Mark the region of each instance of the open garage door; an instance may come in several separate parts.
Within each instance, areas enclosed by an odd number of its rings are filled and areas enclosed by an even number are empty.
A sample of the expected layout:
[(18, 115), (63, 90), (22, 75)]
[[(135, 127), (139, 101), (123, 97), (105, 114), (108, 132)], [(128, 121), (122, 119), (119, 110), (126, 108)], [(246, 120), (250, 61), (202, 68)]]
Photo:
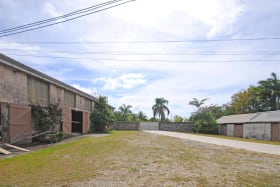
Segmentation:
[(83, 133), (83, 112), (79, 111), (72, 110), (72, 133)]

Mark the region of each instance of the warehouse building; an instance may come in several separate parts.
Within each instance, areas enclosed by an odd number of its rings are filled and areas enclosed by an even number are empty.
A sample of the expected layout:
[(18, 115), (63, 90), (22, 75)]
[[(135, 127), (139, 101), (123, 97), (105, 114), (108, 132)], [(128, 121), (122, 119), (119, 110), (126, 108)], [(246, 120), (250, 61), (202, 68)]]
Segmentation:
[(261, 112), (256, 113), (242, 114), (236, 115), (224, 116), (218, 119), (217, 122), (219, 125), (220, 134), (222, 135), (239, 137), (246, 138), (252, 138), (256, 139), (276, 141), (280, 141), (280, 110), (275, 111)]
[(32, 124), (31, 105), (37, 104), (35, 105), (45, 106), (51, 103), (58, 103), (62, 109), (63, 113), (61, 127), (62, 131), (67, 134), (76, 133), (87, 133), (89, 129), (89, 116), (92, 111), (97, 100), (98, 99), (75, 88), (34, 69), (23, 64), (0, 53), (0, 117), (1, 121), (0, 126), (0, 135), (3, 141), (11, 143), (21, 141), (31, 136), (36, 132)]

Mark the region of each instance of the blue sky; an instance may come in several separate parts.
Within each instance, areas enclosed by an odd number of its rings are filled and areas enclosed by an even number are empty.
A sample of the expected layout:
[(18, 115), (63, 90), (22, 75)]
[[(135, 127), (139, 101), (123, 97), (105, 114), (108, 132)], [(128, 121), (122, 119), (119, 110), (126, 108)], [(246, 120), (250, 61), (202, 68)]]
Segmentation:
[[(203, 42), (194, 41), (177, 43), (128, 43), (124, 41), (178, 41), (247, 38), (280, 37), (280, 1), (272, 0), (268, 2), (259, 0), (251, 1), (223, 0), (164, 0), (136, 0), (136, 1), (108, 10), (72, 21), (12, 36), (0, 37), (0, 52), (9, 56), (23, 63), (91, 94), (108, 96), (110, 105), (117, 107), (124, 103), (133, 105), (133, 112), (144, 111), (149, 117), (153, 116), (151, 108), (156, 97), (163, 97), (170, 101), (168, 105), (172, 115), (187, 117), (196, 109), (187, 103), (194, 97), (199, 99), (208, 98), (207, 105), (228, 103), (233, 94), (270, 76), (271, 71), (280, 75), (280, 61), (248, 61), (252, 60), (265, 60), (280, 59), (280, 40), (275, 40)], [(23, 1), (13, 0), (0, 0), (0, 30), (58, 16), (107, 1), (73, 0), (46, 0), (42, 1), (32, 0)], [(50, 44), (37, 42), (55, 42), (79, 42), (75, 44), (56, 43)], [(110, 41), (122, 41), (118, 43), (110, 43)], [(109, 43), (87, 43), (90, 42), (105, 42)], [(50, 58), (55, 56), (68, 58)]]

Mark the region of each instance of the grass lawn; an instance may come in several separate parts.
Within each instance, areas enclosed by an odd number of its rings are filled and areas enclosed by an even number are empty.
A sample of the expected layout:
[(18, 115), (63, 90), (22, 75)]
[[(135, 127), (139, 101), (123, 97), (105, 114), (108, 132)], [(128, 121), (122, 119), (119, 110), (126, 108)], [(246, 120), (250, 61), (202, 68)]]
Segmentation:
[(0, 159), (0, 186), (278, 186), (280, 183), (280, 156), (257, 153), (243, 150), (233, 149), (225, 147), (184, 140), (137, 131), (114, 131), (111, 136), (101, 137), (86, 137), (63, 144), (56, 145), (36, 151), (11, 158)]
[(258, 143), (267, 144), (276, 145), (280, 145), (280, 141), (270, 141), (266, 140), (250, 139), (242, 138), (229, 136), (221, 135), (204, 134), (203, 134), (197, 133), (190, 133), (196, 135), (205, 136), (224, 139), (234, 140), (247, 142)]

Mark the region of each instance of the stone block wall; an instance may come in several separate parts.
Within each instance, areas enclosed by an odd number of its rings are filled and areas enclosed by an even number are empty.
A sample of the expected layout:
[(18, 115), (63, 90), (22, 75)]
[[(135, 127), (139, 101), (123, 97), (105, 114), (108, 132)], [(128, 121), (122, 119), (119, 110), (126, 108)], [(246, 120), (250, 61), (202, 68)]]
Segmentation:
[(192, 132), (193, 127), (194, 125), (190, 123), (174, 123), (162, 122), (164, 123), (160, 123), (159, 128), (159, 130), (167, 131), (182, 132)]
[(139, 123), (137, 122), (114, 122), (113, 126), (112, 127), (113, 130), (139, 130)]
[(139, 130), (159, 130), (159, 123), (157, 122), (140, 122), (139, 126)]

